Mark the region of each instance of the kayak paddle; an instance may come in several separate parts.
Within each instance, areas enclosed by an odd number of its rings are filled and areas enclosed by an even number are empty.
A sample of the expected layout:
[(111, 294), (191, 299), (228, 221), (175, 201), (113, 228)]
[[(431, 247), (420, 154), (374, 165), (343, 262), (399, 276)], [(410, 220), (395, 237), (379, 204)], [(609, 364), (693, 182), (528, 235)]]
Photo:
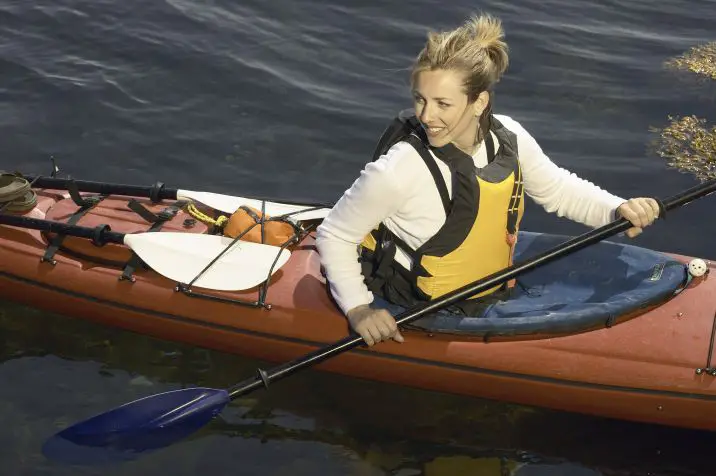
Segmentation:
[[(354, 333), (338, 342), (316, 350), (302, 357), (277, 366), (267, 371), (259, 369), (256, 376), (247, 379), (228, 389), (190, 388), (162, 393), (137, 400), (73, 425), (56, 434), (46, 443), (44, 451), (47, 456), (67, 460), (71, 458), (81, 461), (99, 454), (125, 457), (169, 445), (193, 433), (208, 423), (232, 400), (288, 376), (301, 369), (306, 368), (347, 351), (363, 343), (363, 339)], [(626, 219), (621, 218), (611, 223), (569, 240), (522, 263), (515, 264), (421, 306), (406, 311), (396, 316), (397, 325), (404, 325), (439, 309), (501, 284), (521, 274), (570, 254), (632, 227)], [(659, 218), (664, 218), (666, 211), (683, 205), (716, 191), (716, 178), (689, 189), (660, 204), (662, 208)]]
[(67, 179), (39, 176), (25, 176), (26, 180), (34, 181), (35, 188), (43, 188), (61, 190), (66, 190), (70, 187), (76, 187), (78, 191), (110, 195), (123, 195), (135, 197), (148, 197), (155, 201), (164, 199), (179, 200), (188, 199), (202, 203), (219, 211), (230, 214), (236, 211), (240, 206), (247, 206), (261, 210), (265, 205), (265, 213), (271, 216), (277, 216), (289, 214), (291, 218), (298, 220), (312, 220), (325, 218), (331, 208), (321, 204), (289, 204), (256, 198), (247, 198), (216, 193), (166, 188), (161, 182), (152, 187)]
[(91, 239), (96, 244), (100, 246), (106, 243), (124, 244), (131, 249), (154, 271), (176, 282), (214, 290), (235, 291), (249, 289), (259, 285), (269, 277), (269, 272), (274, 272), (284, 265), (290, 256), (290, 251), (276, 246), (232, 239), (218, 235), (176, 232), (148, 232), (128, 234), (113, 232), (107, 224), (92, 228), (66, 224), (49, 220), (20, 216), (0, 214), (0, 225), (14, 226)]

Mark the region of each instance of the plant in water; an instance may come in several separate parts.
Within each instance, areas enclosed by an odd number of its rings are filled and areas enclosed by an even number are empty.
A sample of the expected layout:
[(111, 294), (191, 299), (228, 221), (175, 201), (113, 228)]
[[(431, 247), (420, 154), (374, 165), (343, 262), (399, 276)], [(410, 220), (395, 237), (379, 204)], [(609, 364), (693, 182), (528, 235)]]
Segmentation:
[[(716, 126), (709, 127), (706, 120), (692, 115), (684, 117), (673, 117), (669, 116), (670, 124), (662, 129), (654, 129), (661, 135), (656, 148), (656, 153), (668, 160), (668, 165), (684, 172), (692, 173), (702, 180), (706, 180), (716, 178)], [(684, 70), (716, 80), (716, 42), (694, 47), (679, 57), (673, 58), (665, 62), (666, 67)]]
[(692, 116), (680, 117), (675, 118), (670, 116), (670, 125), (660, 130), (661, 140), (656, 151), (660, 156), (668, 159), (668, 165), (684, 172), (692, 173), (702, 180), (716, 178), (716, 126), (707, 127), (706, 120)]
[(693, 47), (687, 52), (680, 56), (670, 59), (665, 62), (665, 66), (668, 68), (684, 70), (703, 75), (711, 79), (716, 80), (716, 42), (712, 42), (706, 44)]

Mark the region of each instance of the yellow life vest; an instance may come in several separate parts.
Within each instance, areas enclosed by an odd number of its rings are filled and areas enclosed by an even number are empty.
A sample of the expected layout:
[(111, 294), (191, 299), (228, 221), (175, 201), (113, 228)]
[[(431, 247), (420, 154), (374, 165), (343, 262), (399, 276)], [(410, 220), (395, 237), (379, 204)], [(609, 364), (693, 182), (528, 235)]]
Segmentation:
[[(477, 170), (472, 158), (452, 144), (439, 148), (430, 146), (424, 131), (415, 117), (403, 111), (385, 132), (378, 145), (374, 158), (378, 157), (398, 141), (405, 141), (412, 145), (420, 155), (431, 172), (441, 196), (447, 220), (437, 233), (416, 250), (412, 249), (381, 224), (365, 238), (361, 246), (360, 261), (367, 288), (393, 303), (407, 307), (436, 298), (511, 265), (519, 226), (523, 213), (523, 181), (518, 156), (516, 136), (491, 116), (491, 130), (498, 139), (499, 148), (496, 152), (491, 134), (486, 134), (485, 142), (488, 154), (488, 165)], [(434, 157), (447, 163), (452, 173), (452, 200), (448, 195), (447, 189)], [(464, 311), (474, 308), (476, 299), (512, 285), (508, 283), (471, 297), (468, 301), (456, 305)], [(408, 270), (394, 260), (396, 245), (412, 258), (412, 269)]]

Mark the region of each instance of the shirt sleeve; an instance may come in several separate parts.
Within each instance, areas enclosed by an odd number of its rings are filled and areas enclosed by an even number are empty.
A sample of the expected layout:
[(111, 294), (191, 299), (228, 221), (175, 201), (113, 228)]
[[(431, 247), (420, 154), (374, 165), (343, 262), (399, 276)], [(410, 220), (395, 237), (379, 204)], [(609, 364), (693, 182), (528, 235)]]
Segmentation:
[(331, 292), (340, 309), (345, 313), (357, 306), (370, 303), (375, 299), (363, 281), (363, 277), (358, 259), (358, 246), (371, 231), (387, 218), (398, 211), (401, 206), (408, 200), (415, 187), (416, 180), (411, 180), (411, 172), (416, 170), (416, 153), (410, 144), (400, 142), (393, 146), (387, 153), (377, 160), (366, 165), (359, 177), (344, 194), (324, 219), (317, 229), (316, 244), (330, 287)]
[(506, 127), (516, 134), (519, 155), (524, 181), (525, 193), (547, 211), (591, 227), (603, 226), (615, 219), (615, 210), (626, 200), (609, 192), (555, 164), (543, 151), (535, 139), (516, 121), (510, 118), (499, 117)]

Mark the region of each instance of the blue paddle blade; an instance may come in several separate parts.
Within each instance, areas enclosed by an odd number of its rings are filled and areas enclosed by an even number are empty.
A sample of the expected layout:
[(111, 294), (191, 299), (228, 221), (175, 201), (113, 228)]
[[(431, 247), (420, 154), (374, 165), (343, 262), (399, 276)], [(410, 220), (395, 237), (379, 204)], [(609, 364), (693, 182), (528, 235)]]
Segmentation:
[(227, 391), (207, 388), (190, 388), (162, 393), (134, 401), (76, 424), (61, 431), (48, 440), (43, 447), (43, 453), (50, 459), (76, 464), (95, 464), (133, 459), (140, 453), (170, 445), (190, 435), (205, 425), (217, 415), (230, 400)]

